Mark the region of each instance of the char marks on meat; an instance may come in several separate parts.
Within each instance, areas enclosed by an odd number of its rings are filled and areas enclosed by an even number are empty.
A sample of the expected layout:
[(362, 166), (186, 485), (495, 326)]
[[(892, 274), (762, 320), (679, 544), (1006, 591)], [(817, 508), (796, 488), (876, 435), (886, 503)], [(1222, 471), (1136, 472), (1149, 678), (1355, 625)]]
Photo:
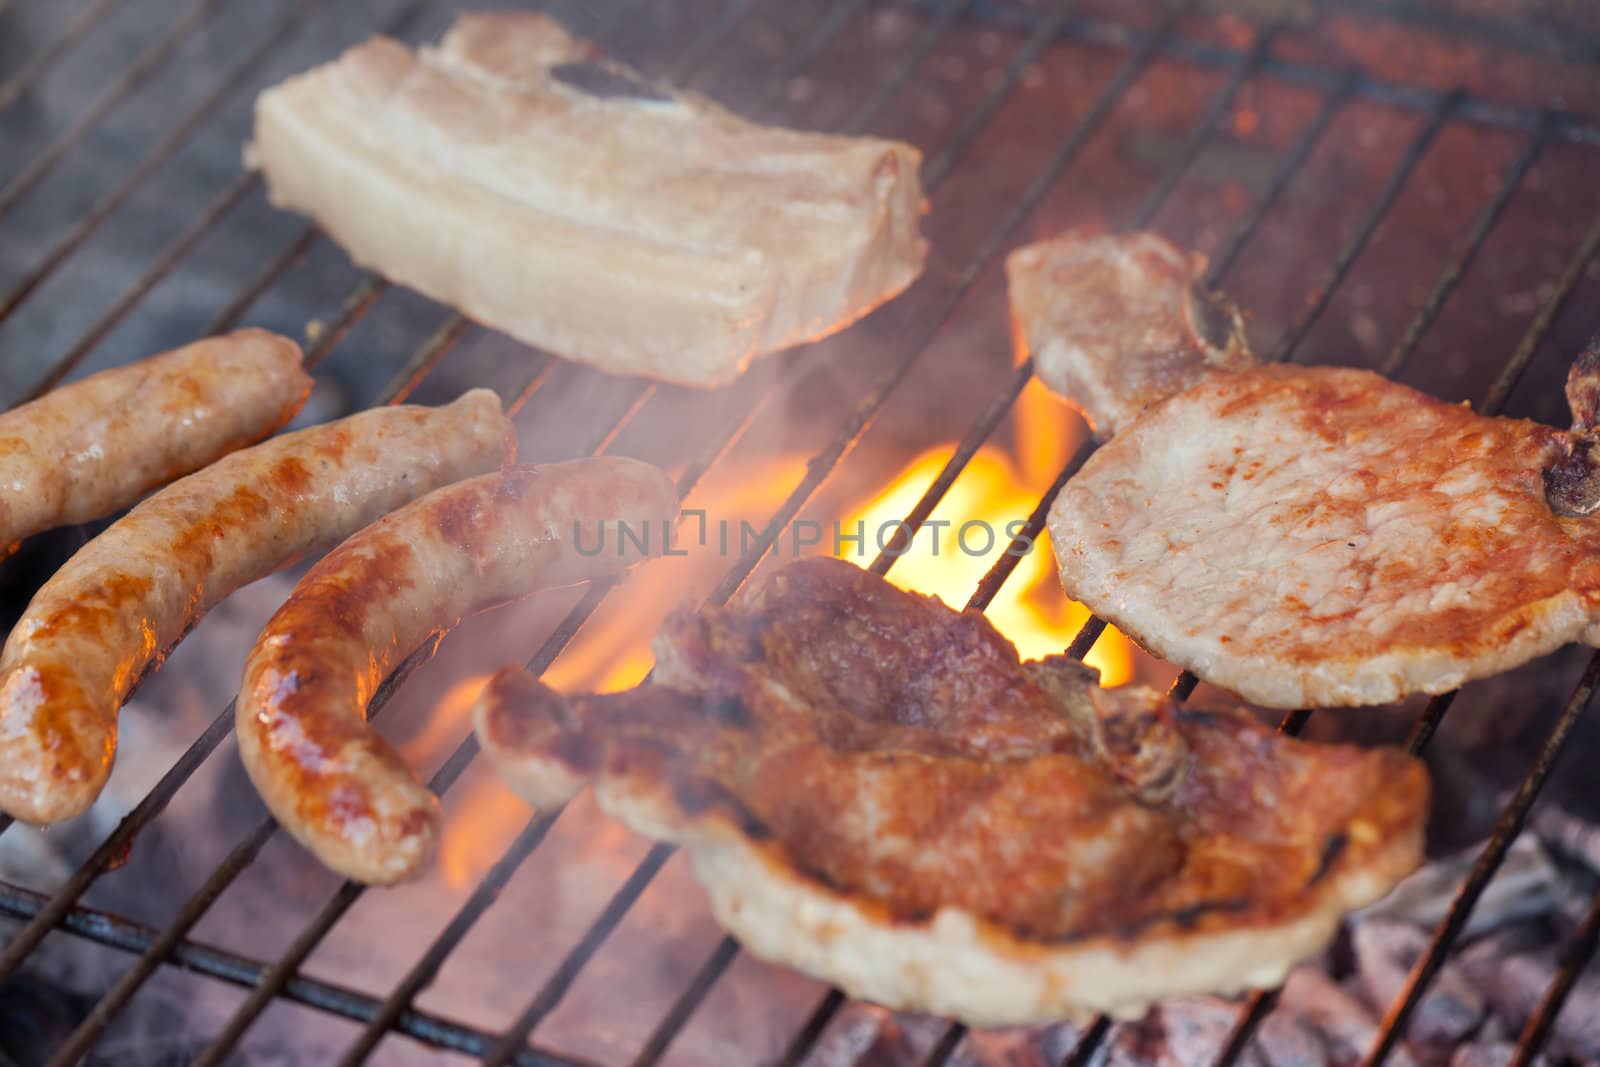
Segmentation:
[(593, 780), (601, 806), (640, 832), (685, 844), (719, 919), (755, 953), (835, 982), (852, 994), (898, 1008), (939, 1012), (976, 1024), (1022, 1024), (1099, 1010), (1136, 1015), (1157, 997), (1267, 985), (1328, 940), (1344, 912), (1373, 900), (1417, 863), (1428, 786), (1420, 765), (1400, 752), (1307, 744), (1280, 736), (1242, 712), (1181, 712), (1151, 689), (1100, 690), (1093, 670), (1061, 656), (1027, 664), (979, 612), (956, 612), (840, 561), (809, 560), (786, 567), (728, 608), (675, 614), (657, 641), (654, 681), (620, 695), (562, 697), (519, 670), (498, 675), (475, 710), (480, 740), (511, 787), (539, 808), (553, 807)]

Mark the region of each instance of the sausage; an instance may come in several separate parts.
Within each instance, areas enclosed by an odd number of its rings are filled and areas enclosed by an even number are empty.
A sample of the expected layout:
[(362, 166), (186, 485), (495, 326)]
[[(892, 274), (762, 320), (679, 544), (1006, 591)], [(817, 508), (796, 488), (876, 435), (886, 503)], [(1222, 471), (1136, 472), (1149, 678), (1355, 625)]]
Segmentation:
[(260, 441), (288, 422), (304, 403), (311, 386), (295, 342), (264, 330), (247, 329), (197, 342), (163, 354), (93, 375), (0, 415), (0, 550), (53, 527), (91, 521), (127, 507), (151, 490), (198, 469), (235, 450)]
[(246, 664), (235, 716), (240, 755), (262, 798), (283, 827), (334, 871), (362, 882), (391, 885), (424, 871), (435, 851), (440, 821), (438, 801), (365, 719), (366, 707), (380, 682), (412, 650), (467, 615), (543, 589), (620, 572), (652, 546), (664, 547), (667, 527), (678, 511), (674, 487), (660, 469), (636, 460), (605, 456), (542, 467), (515, 467), (438, 490), (358, 532), (310, 571), (266, 626)]
[(374, 410), (281, 437), (233, 454), (149, 497), (80, 550), (38, 591), (0, 653), (0, 809), (29, 823), (50, 824), (79, 814), (93, 803), (109, 775), (114, 755), (118, 709), (139, 679), (212, 607), (232, 591), (339, 539), (386, 512), (443, 484), (500, 466), (514, 450), (513, 429), (491, 390), (475, 390), (442, 408), (396, 407)]

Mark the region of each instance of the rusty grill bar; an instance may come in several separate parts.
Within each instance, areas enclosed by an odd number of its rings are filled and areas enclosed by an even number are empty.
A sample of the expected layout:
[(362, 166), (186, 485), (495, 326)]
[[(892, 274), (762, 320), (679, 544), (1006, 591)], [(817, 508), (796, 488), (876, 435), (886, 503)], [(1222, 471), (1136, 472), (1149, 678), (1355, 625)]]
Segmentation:
[[(1460, 124), (1514, 131), (1524, 141), (1380, 369), (1391, 376), (1404, 369), (1550, 143), (1600, 147), (1600, 129), (1571, 116), (1397, 84), (1354, 70), (1330, 70), (1286, 61), (1271, 52), (1282, 27), (1257, 25), (1246, 50), (1197, 43), (1177, 32), (1196, 2), (1176, 3), (1145, 30), (1079, 13), (1068, 2), (1027, 9), (988, 0), (916, 0), (930, 17), (864, 103), (838, 126), (842, 132), (863, 132), (909, 87), (940, 42), (971, 20), (1012, 27), (1020, 35), (1001, 75), (924, 168), (933, 201), (1045, 48), (1063, 39), (1123, 53), (1124, 59), (1007, 212), (913, 324), (899, 357), (871, 384), (837, 433), (811, 457), (804, 476), (707, 599), (718, 604), (734, 594), (852, 449), (1128, 91), (1158, 61), (1175, 61), (1228, 72), (1174, 158), (1124, 225), (1149, 225), (1234, 108), (1244, 85), (1266, 80), (1314, 89), (1323, 99), (1212, 261), (1207, 283), (1223, 280), (1344, 109), (1357, 99), (1422, 116), (1419, 127), (1305, 307), (1275, 345), (1271, 358), (1293, 360), (1442, 132)], [(497, 1035), (417, 1008), (412, 1004), (552, 828), (560, 813), (531, 819), (385, 998), (298, 974), (300, 967), (365, 890), (352, 882), (339, 887), (277, 960), (256, 960), (189, 938), (192, 929), (276, 832), (264, 817), (163, 929), (78, 904), (228, 736), (233, 707), (224, 708), (88, 860), (51, 895), (0, 882), (0, 913), (25, 923), (0, 957), (0, 982), (10, 978), (52, 931), (61, 930), (137, 957), (51, 1062), (75, 1063), (162, 964), (174, 964), (250, 992), (198, 1062), (221, 1063), (268, 1004), (281, 998), (364, 1024), (342, 1062), (362, 1063), (391, 1031), (495, 1064), (577, 1064), (528, 1042), (672, 855), (672, 847), (655, 843), (507, 1029)], [(1517, 834), (1600, 681), (1599, 653), (1595, 654), (1383, 1025), (1367, 1062), (1378, 1064), (1390, 1053)], [(274, 30), (72, 227), (0, 302), (0, 322), (16, 311), (327, 2), (300, 0)], [(259, 191), (257, 179), (245, 174), (227, 185), (16, 403), (64, 380), (233, 211)], [(71, 124), (0, 190), (0, 217), (5, 215), (220, 8), (219, 0), (200, 0), (113, 80)], [(905, 519), (905, 537), (878, 555), (871, 568), (883, 575), (1005, 419), (1031, 376), (1024, 365), (995, 392)], [(1499, 413), (1600, 247), (1600, 218), (1594, 219), (1480, 404), (1483, 413)], [(757, 95), (756, 118), (774, 118), (788, 80), (805, 72), (870, 4), (865, 0), (818, 3), (818, 18)], [(736, 957), (737, 943), (724, 936), (694, 973), (633, 1060), (643, 1066), (659, 1059)], [(1600, 936), (1598, 896), (1518, 1045), (1517, 1063), (1531, 1063)], [(684, 498), (741, 438), (766, 405), (813, 368), (794, 360), (734, 415), (677, 479)], [(725, 0), (716, 16), (661, 69), (662, 76), (689, 85), (723, 42), (770, 0)], [(15, 102), (114, 11), (115, 0), (94, 0), (52, 43), (0, 86), (0, 110)], [(476, 326), (454, 314), (401, 363), (377, 402), (402, 403)], [(209, 324), (210, 333), (232, 328), (322, 237), (309, 225), (240, 289)], [(305, 360), (315, 367), (372, 311), (388, 284), (369, 276), (351, 291)], [(584, 452), (603, 453), (659, 392), (654, 383), (636, 382), (595, 425)], [(528, 662), (536, 672), (548, 668), (613, 589), (610, 582), (593, 585)], [(846, 999), (830, 990), (798, 1029), (778, 1062), (797, 1065), (814, 1046)], [(1248, 997), (1216, 1063), (1233, 1064), (1276, 1002), (1272, 992)], [(646, 3), (624, 0), (571, 20), (579, 31), (603, 41)], [(1019, 541), (1039, 535), (1053, 497), (1093, 451), (1088, 443), (1078, 450), (1033, 510)], [(513, 413), (538, 396), (552, 361), (535, 353), (519, 385), (502, 394)], [(438, 793), (449, 791), (478, 753), (470, 732), (429, 782)], [(986, 609), (1014, 571), (1018, 558), (1004, 554), (973, 591), (968, 606)], [(1114, 1024), (1103, 1018), (1086, 1027), (1064, 1063), (1086, 1065), (1111, 1036)], [(1408, 739), (1414, 753), (1425, 749), (1455, 696), (1430, 700)], [(431, 654), (431, 646), (410, 657), (374, 697), (372, 715)], [(952, 1024), (934, 1042), (923, 1062), (942, 1065), (960, 1048), (966, 1030)], [(434, 3), (415, 0), (379, 29), (403, 37)], [(1091, 618), (1070, 645), (1070, 654), (1085, 656), (1105, 626)], [(1282, 729), (1297, 734), (1311, 712), (1287, 715)], [(1173, 686), (1186, 699), (1196, 682), (1186, 673)]]

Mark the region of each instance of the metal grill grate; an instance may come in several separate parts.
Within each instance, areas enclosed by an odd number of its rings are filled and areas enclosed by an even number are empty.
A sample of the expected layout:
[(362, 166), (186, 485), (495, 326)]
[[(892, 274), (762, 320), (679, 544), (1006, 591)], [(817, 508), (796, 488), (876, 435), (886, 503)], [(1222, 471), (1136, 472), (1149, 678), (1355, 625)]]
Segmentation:
[[(1245, 87), (1310, 91), (1320, 101), (1213, 258), (1208, 281), (1216, 285), (1233, 270), (1269, 215), (1308, 167), (1335, 120), (1360, 102), (1418, 116), (1410, 142), (1272, 352), (1272, 359), (1294, 360), (1440, 137), (1453, 129), (1495, 130), (1521, 139), (1519, 148), (1380, 369), (1402, 373), (1538, 163), (1555, 143), (1586, 154), (1600, 147), (1600, 128), (1567, 114), (1509, 105), (1459, 91), (1439, 93), (1352, 71), (1283, 59), (1274, 49), (1286, 27), (1270, 22), (1253, 25), (1243, 48), (1193, 39), (1182, 32), (1197, 3), (1151, 8), (1139, 24), (1082, 13), (1068, 2), (1022, 6), (976, 0), (936, 0), (915, 4), (928, 14), (868, 95), (834, 126), (845, 133), (875, 128), (948, 38), (980, 24), (1003, 28), (1009, 53), (996, 78), (927, 161), (924, 180), (937, 213), (951, 179), (973, 164), (976, 146), (1047, 48), (1073, 47), (1122, 57), (1071, 127), (1049, 133), (1053, 149), (994, 227), (960, 252), (955, 267), (908, 294), (901, 340), (746, 551), (718, 582), (707, 600), (722, 603), (739, 588), (859, 443), (941, 334), (1140, 80), (1162, 65), (1223, 72), (1204, 108), (1125, 225), (1149, 225), (1215, 137), (1238, 114)], [(667, 862), (673, 849), (654, 844), (506, 1030), (495, 1034), (415, 1007), (414, 1002), (544, 840), (558, 816), (531, 819), (385, 998), (303, 975), (299, 969), (365, 892), (353, 882), (337, 888), (276, 960), (251, 959), (194, 939), (190, 934), (225, 890), (252, 865), (277, 829), (263, 818), (161, 928), (79, 904), (227, 738), (233, 710), (225, 707), (78, 870), (51, 894), (0, 883), (0, 912), (22, 924), (0, 958), (0, 982), (12, 978), (51, 932), (63, 931), (135, 957), (51, 1062), (76, 1063), (163, 964), (177, 965), (247, 992), (198, 1062), (220, 1063), (274, 1000), (294, 1002), (359, 1023), (344, 1062), (363, 1062), (390, 1032), (497, 1064), (579, 1063), (528, 1043)], [(299, 0), (209, 93), (185, 109), (137, 163), (56, 238), (0, 300), (0, 325), (27, 304), (159, 170), (192, 140), (327, 6), (326, 0)], [(1388, 1056), (1517, 834), (1600, 679), (1598, 653), (1570, 696), (1478, 861), (1384, 1022), (1370, 1064)], [(256, 177), (244, 173), (223, 185), (126, 289), (9, 403), (37, 395), (71, 375), (228, 217), (260, 194)], [(12, 214), (138, 88), (221, 13), (218, 0), (202, 0), (188, 9), (0, 188), (0, 219)], [(795, 119), (785, 91), (871, 14), (867, 0), (818, 0), (812, 20), (745, 110), (758, 117)], [(773, 399), (800, 385), (819, 365), (802, 357), (733, 388), (717, 432), (682, 466), (677, 485), (684, 498), (730, 452)], [(1499, 413), (1600, 247), (1599, 217), (1588, 228), (1478, 406)], [(1031, 375), (1024, 365), (999, 385), (905, 519), (905, 538), (923, 526), (978, 452), (1008, 418)], [(643, 55), (640, 64), (691, 85), (741, 27), (778, 0), (722, 0), (672, 55)], [(735, 959), (739, 947), (724, 937), (696, 968), (633, 1058), (636, 1065), (657, 1063)], [(0, 87), (0, 110), (16, 103), (113, 13), (117, 3), (94, 0)], [(1600, 936), (1599, 896), (1517, 1050), (1519, 1063), (1531, 1062)], [(207, 325), (208, 333), (231, 329), (323, 241), (309, 225), (234, 294)], [(402, 403), (476, 327), (454, 314), (397, 366), (376, 402)], [(604, 453), (667, 389), (639, 380), (611, 390), (579, 452)], [(369, 276), (352, 288), (306, 358), (320, 365), (377, 306), (388, 285)], [(611, 582), (591, 587), (528, 662), (535, 671), (548, 669), (613, 590)], [(606, 42), (649, 6), (648, 0), (617, 0), (559, 12), (586, 35)], [(804, 1061), (846, 1000), (832, 991), (820, 1000), (777, 1059), (785, 1065)], [(513, 412), (536, 403), (555, 363), (536, 353), (502, 395)], [(1217, 1063), (1234, 1063), (1275, 1001), (1268, 992), (1248, 999)], [(1079, 449), (1032, 511), (1018, 544), (1039, 535), (1053, 497), (1092, 451)], [(441, 795), (456, 784), (478, 753), (469, 733), (429, 783)], [(967, 603), (985, 610), (1013, 574), (1019, 557), (1007, 554), (983, 577)], [(437, 4), (415, 0), (372, 28), (408, 38)], [(1102, 1018), (1086, 1028), (1065, 1063), (1088, 1064), (1110, 1037), (1114, 1025)], [(1455, 697), (1429, 701), (1409, 739), (1416, 753), (1429, 743)], [(942, 1065), (959, 1049), (966, 1032), (953, 1024), (933, 1044), (924, 1062)], [(411, 656), (374, 698), (375, 715), (433, 649)], [(1072, 642), (1070, 654), (1085, 656), (1105, 628), (1092, 618)], [(903, 538), (872, 562), (880, 575), (894, 567)], [(1311, 715), (1287, 715), (1282, 729), (1298, 733)], [(1173, 688), (1187, 699), (1196, 681), (1185, 673)]]

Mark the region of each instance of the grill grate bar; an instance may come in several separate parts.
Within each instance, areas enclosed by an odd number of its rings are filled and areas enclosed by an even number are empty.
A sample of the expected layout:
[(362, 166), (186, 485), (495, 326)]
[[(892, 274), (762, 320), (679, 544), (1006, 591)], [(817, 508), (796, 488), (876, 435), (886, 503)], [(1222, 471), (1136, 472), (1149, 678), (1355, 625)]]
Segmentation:
[(1062, 1063), (1062, 1067), (1088, 1067), (1095, 1058), (1106, 1038), (1112, 1025), (1108, 1016), (1101, 1015), (1096, 1017), (1080, 1036)]
[(1531, 361), (1546, 333), (1582, 278), (1584, 270), (1600, 248), (1600, 216), (1596, 216), (1586, 231), (1578, 249), (1558, 281), (1551, 297), (1543, 302), (1533, 325), (1491, 389), (1480, 409), (1486, 414), (1497, 414)]
[(285, 250), (263, 267), (203, 329), (203, 335), (210, 336), (225, 332), (237, 325), (244, 315), (290, 268), (304, 260), (321, 234), (320, 226), (309, 224)]
[(1524, 149), (1503, 177), (1495, 194), (1482, 210), (1472, 227), (1453, 252), (1448, 263), (1404, 333), (1377, 371), (1386, 377), (1396, 377), (1410, 358), (1419, 342), (1476, 258), (1483, 245), (1548, 142), (1551, 117), (1547, 116), (1546, 122), (1528, 141)]
[(524, 1045), (532, 1032), (558, 1005), (582, 970), (648, 886), (660, 869), (676, 850), (671, 846), (656, 842), (578, 942), (543, 985), (533, 1000), (512, 1025), (503, 1032), (494, 1046), (484, 1057), (484, 1067), (494, 1067), (509, 1062)]
[(925, 1067), (944, 1067), (965, 1039), (969, 1031), (968, 1027), (961, 1023), (951, 1023), (942, 1033), (923, 1061)]
[[(973, 0), (944, 0), (936, 15), (931, 19), (908, 52), (894, 68), (889, 76), (866, 100), (861, 113), (872, 115), (879, 113), (897, 91), (900, 85), (928, 56), (948, 31), (955, 19), (971, 9)], [(859, 132), (867, 126), (864, 122), (859, 128), (849, 123), (846, 128), (848, 132)]]
[[(1031, 360), (1015, 368), (1006, 388), (996, 395), (960, 441), (955, 450), (868, 568), (879, 576), (886, 574), (894, 559), (908, 550), (915, 536), (998, 425), (1006, 417), (1033, 375)], [(1135, 214), (1129, 228), (1145, 225), (1153, 218), (1223, 118), (1227, 115), (1240, 87), (1261, 64), (1279, 30), (1271, 26), (1260, 33), (1256, 44), (1215, 95), (1203, 118)]]
[[(89, 908), (76, 908), (63, 919), (61, 929), (91, 943), (129, 953), (140, 953), (149, 949), (158, 936), (154, 928), (116, 914)], [(194, 973), (239, 987), (249, 988), (259, 981), (264, 964), (205, 942), (182, 940), (170, 955), (173, 963)], [(283, 998), (335, 1016), (361, 1022), (369, 1021), (379, 1002), (358, 991), (336, 984), (313, 979), (296, 978), (284, 989)], [(480, 1056), (492, 1035), (431, 1013), (409, 1010), (396, 1022), (395, 1030), (437, 1047)], [(10, 884), (0, 884), (0, 913), (18, 920), (32, 920), (47, 903), (45, 895)], [(541, 1051), (527, 1051), (517, 1059), (520, 1067), (597, 1067), (586, 1062)]]
[[(379, 406), (394, 403), (399, 397), (411, 395), (443, 357), (458, 344), (470, 325), (464, 317), (456, 314), (438, 328), (413, 354), (384, 388), (375, 402)], [(546, 360), (540, 357), (535, 374), (546, 364)]]
[(1056, 37), (1070, 10), (1070, 0), (1066, 0), (1056, 11), (1037, 26), (1005, 69), (1001, 79), (991, 88), (975, 111), (966, 118), (940, 154), (926, 163), (923, 169), (923, 181), (928, 188), (940, 186), (954, 165), (974, 140), (987, 126), (994, 114), (1008, 97), (1026, 69), (1037, 59), (1043, 48)]
[(724, 936), (708, 958), (697, 971), (690, 983), (649, 1038), (630, 1067), (653, 1067), (740, 951), (739, 943), (730, 936)]
[(699, 69), (716, 49), (751, 12), (762, 0), (735, 0), (734, 4), (720, 15), (705, 32), (680, 53), (678, 58), (669, 68), (664, 77), (667, 82), (683, 82), (691, 72)]
[(289, 16), (280, 22), (240, 64), (234, 68), (214, 91), (140, 161), (117, 188), (94, 203), (68, 232), (0, 303), (0, 322), (4, 321), (78, 249), (85, 244), (103, 222), (138, 190), (149, 176), (172, 156), (176, 151), (271, 54), (299, 30), (310, 14), (327, 4), (330, 0), (300, 0)]
[(1567, 998), (1600, 944), (1600, 894), (1593, 900), (1570, 946), (1562, 958), (1558, 973), (1546, 991), (1533, 1015), (1527, 1020), (1509, 1067), (1531, 1067), (1545, 1044)]
[(356, 1042), (340, 1060), (340, 1064), (351, 1067), (364, 1061), (393, 1027), (395, 1022), (418, 994), (431, 983), (447, 958), (484, 912), (488, 910), (524, 860), (540, 845), (555, 821), (555, 816), (535, 817), (531, 819), (510, 848), (481, 880), (441, 934), (385, 1000)]
[(1351, 70), (1334, 90), (1328, 93), (1313, 120), (1304, 128), (1291, 149), (1274, 173), (1268, 186), (1229, 240), (1208, 266), (1204, 281), (1209, 286), (1215, 286), (1232, 268), (1237, 258), (1271, 210), (1276, 206), (1291, 182), (1302, 170), (1334, 119), (1350, 101), (1355, 91), (1357, 72)]
[[(1545, 120), (1542, 108), (1503, 103), (1470, 93), (1461, 96), (1460, 117), (1475, 124), (1534, 133)], [(1360, 72), (1355, 87), (1361, 98), (1388, 108), (1424, 113), (1432, 111), (1446, 93), (1405, 85)], [(1082, 42), (1104, 46), (1126, 48), (1147, 38), (1150, 32), (1102, 16), (1084, 15), (1068, 19), (1063, 28), (1066, 35)], [(1343, 71), (1274, 56), (1265, 64), (1263, 72), (1290, 85), (1324, 91), (1335, 90), (1346, 75)], [(1199, 66), (1229, 68), (1239, 60), (1240, 51), (1230, 46), (1178, 37), (1164, 48), (1174, 57)], [(1042, 16), (1037, 12), (987, 0), (977, 0), (974, 11), (978, 17), (1019, 28), (1033, 27)], [(1557, 137), (1589, 145), (1600, 145), (1600, 125), (1562, 111), (1551, 130)], [(925, 8), (932, 0), (913, 0)]]
[[(176, 50), (210, 15), (223, 0), (200, 0), (166, 35), (134, 60), (124, 72), (95, 98), (67, 130), (32, 158), (26, 167), (0, 188), (0, 217), (9, 212), (16, 202), (48, 174), (73, 147), (109, 113), (161, 67)], [(11, 103), (0, 91), (0, 110)]]
[(1302, 341), (1320, 317), (1381, 224), (1445, 124), (1459, 107), (1460, 93), (1442, 96), (1395, 169), (1391, 173), (1373, 207), (1365, 217), (1359, 229), (1341, 249), (1312, 301), (1299, 318), (1281, 338), (1268, 358), (1270, 362), (1284, 362), (1296, 357)]
[(218, 223), (253, 191), (259, 182), (259, 177), (251, 172), (236, 177), (173, 242), (168, 245), (140, 278), (119, 296), (112, 305), (24, 395), (23, 402), (34, 400), (51, 390), (78, 366), (112, 331), (212, 230)]
[[(795, 515), (853, 446), (894, 389), (905, 378), (1018, 227), (1031, 215), (1056, 181), (1127, 89), (1156, 53), (1162, 36), (1158, 34), (1123, 63), (1094, 105), (1041, 171), (1036, 174), (1011, 210), (967, 264), (942, 310), (926, 319), (927, 326), (918, 332), (904, 359), (879, 380), (855, 410), (843, 431), (813, 457), (803, 479), (757, 538), (753, 549), (725, 576), (712, 595), (715, 602), (726, 601), (755, 568)], [(1162, 23), (1169, 33), (1195, 1), (1189, 0), (1171, 10)], [(1017, 57), (1018, 61), (1032, 62), (1031, 39)], [(992, 114), (994, 108), (986, 102), (979, 113)], [(1013, 84), (1015, 77), (1003, 78), (1001, 85)], [(1021, 72), (1015, 60), (1011, 69)]]
[[(276, 962), (266, 969), (250, 993), (214, 1039), (193, 1062), (201, 1067), (216, 1067), (225, 1060), (265, 1008), (285, 990), (304, 962), (369, 887), (354, 881), (344, 881)], [(241, 846), (217, 872), (229, 872), (217, 895), (253, 862), (260, 848), (280, 827), (269, 815), (261, 821), (245, 844), (256, 844), (247, 854)], [(428, 782), (429, 790), (441, 795), (453, 785), (477, 751), (475, 739), (470, 733), (452, 756)], [(392, 677), (386, 691), (376, 695), (369, 718), (378, 713), (414, 668), (432, 657), (437, 647), (437, 640), (412, 655)]]
[(1232, 69), (1224, 83), (1214, 94), (1200, 121), (1188, 136), (1174, 160), (1135, 211), (1126, 228), (1137, 229), (1147, 226), (1152, 222), (1219, 125), (1231, 112), (1239, 90), (1261, 67), (1281, 31), (1281, 25), (1271, 24), (1258, 31), (1252, 47)]
[(0, 110), (8, 108), (49, 70), (51, 65), (80, 43), (113, 12), (122, 0), (94, 0), (91, 4), (80, 13), (56, 39), (36, 52), (29, 61), (0, 87)]
[(786, 1048), (776, 1067), (797, 1067), (809, 1054), (833, 1018), (846, 1001), (845, 995), (836, 988), (830, 988)]
[(1403, 994), (1392, 1004), (1381, 1025), (1379, 1037), (1364, 1062), (1365, 1067), (1373, 1067), (1384, 1062), (1402, 1035), (1413, 1011), (1442, 964), (1450, 948), (1463, 929), (1484, 888), (1493, 877), (1518, 834), (1533, 803), (1545, 783), (1579, 717), (1589, 705), (1600, 682), (1600, 651), (1590, 658), (1590, 662), (1514, 796), (1503, 811), (1491, 837), (1453, 901), (1445, 920), (1439, 925), (1426, 951), (1414, 966)]
[(810, 64), (861, 10), (871, 0), (841, 0), (824, 16), (815, 23), (807, 36), (788, 53), (775, 76), (768, 81), (765, 90), (758, 96), (754, 111), (765, 115), (787, 90), (793, 78)]

